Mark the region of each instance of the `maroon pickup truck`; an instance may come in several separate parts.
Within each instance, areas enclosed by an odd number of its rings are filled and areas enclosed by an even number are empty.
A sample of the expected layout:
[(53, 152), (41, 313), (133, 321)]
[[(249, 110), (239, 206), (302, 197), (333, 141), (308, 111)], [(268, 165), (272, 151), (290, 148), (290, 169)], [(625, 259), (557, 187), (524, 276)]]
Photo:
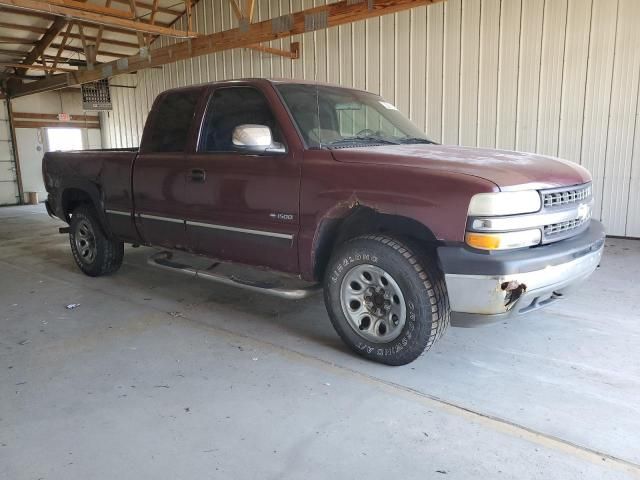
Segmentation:
[[(113, 273), (122, 263), (125, 243), (161, 248), (149, 259), (152, 265), (287, 298), (302, 298), (322, 287), (329, 316), (339, 335), (353, 350), (368, 358), (392, 365), (407, 364), (429, 349), (448, 327), (489, 323), (534, 311), (561, 298), (569, 287), (588, 277), (600, 262), (605, 236), (601, 223), (591, 219), (592, 191), (590, 174), (582, 167), (566, 161), (528, 153), (437, 145), (388, 102), (376, 95), (358, 90), (305, 82), (252, 79), (194, 86), (166, 91), (158, 96), (149, 115), (139, 149), (125, 149), (47, 153), (42, 161), (49, 213), (67, 222), (72, 253), (79, 268), (90, 277)], [(246, 275), (231, 273), (230, 264), (240, 264)]]

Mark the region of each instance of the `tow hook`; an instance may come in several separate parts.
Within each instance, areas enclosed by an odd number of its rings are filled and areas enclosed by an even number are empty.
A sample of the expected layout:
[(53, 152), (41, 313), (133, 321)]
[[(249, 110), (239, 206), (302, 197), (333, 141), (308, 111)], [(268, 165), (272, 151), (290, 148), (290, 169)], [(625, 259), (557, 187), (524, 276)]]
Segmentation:
[(501, 285), (501, 289), (506, 292), (505, 301), (505, 307), (509, 310), (527, 289), (527, 286), (514, 280), (502, 283)]

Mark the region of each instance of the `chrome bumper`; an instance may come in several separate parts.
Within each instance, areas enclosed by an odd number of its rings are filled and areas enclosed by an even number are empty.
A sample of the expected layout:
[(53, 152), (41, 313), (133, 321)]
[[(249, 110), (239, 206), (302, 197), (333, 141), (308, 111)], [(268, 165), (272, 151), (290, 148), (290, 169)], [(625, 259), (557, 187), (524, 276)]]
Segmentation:
[[(604, 247), (604, 232), (600, 235), (594, 235), (598, 239), (589, 238), (585, 245), (567, 258), (561, 259), (551, 259), (545, 264), (545, 246), (539, 250), (538, 263), (540, 267), (530, 271), (519, 271), (518, 262), (509, 261), (509, 267), (516, 271), (496, 274), (460, 273), (448, 273), (445, 268), (445, 277), (451, 309), (451, 325), (467, 327), (496, 322), (515, 316), (525, 314), (546, 306), (562, 298), (566, 292), (590, 276), (600, 263)], [(558, 248), (560, 241), (554, 248)], [(510, 293), (510, 289), (517, 289)], [(598, 222), (597, 227), (602, 228)]]

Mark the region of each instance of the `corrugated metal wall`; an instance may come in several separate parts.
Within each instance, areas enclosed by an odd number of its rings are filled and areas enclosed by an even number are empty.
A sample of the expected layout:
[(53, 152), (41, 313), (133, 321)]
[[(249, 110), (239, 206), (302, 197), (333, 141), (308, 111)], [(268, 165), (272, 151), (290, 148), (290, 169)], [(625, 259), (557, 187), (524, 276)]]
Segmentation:
[[(136, 88), (113, 87), (114, 111), (103, 115), (103, 144), (113, 147), (138, 145), (145, 117), (155, 96), (165, 89), (189, 84), (240, 77), (288, 77), (314, 79), (358, 87), (382, 94), (394, 103), (433, 138), (444, 143), (522, 150), (557, 156), (582, 164), (593, 173), (596, 196), (595, 215), (603, 219), (610, 234), (640, 237), (640, 0), (449, 0), (445, 3), (291, 38), (301, 42), (301, 60), (293, 61), (249, 50), (228, 51), (112, 79), (113, 84)], [(236, 27), (237, 23), (227, 0), (200, 0), (194, 13), (198, 32), (209, 33)], [(325, 3), (310, 0), (258, 0), (258, 19), (269, 18)], [(273, 47), (288, 48), (289, 39), (272, 42)], [(162, 46), (174, 40), (162, 39)]]

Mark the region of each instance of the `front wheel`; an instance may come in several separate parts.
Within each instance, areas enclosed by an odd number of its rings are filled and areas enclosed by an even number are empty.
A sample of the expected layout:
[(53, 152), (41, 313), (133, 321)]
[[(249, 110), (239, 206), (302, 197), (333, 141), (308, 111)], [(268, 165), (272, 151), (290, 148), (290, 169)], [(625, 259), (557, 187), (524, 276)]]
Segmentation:
[(428, 350), (442, 334), (449, 323), (450, 312), (447, 293), (443, 275), (429, 257), (400, 240), (384, 235), (368, 235), (353, 239), (339, 246), (330, 261), (325, 274), (325, 303), (334, 328), (347, 345), (364, 357), (390, 365), (403, 365), (411, 362)]
[(93, 277), (111, 274), (120, 268), (123, 260), (124, 250), (124, 243), (113, 239), (106, 236), (92, 208), (86, 205), (81, 205), (72, 212), (69, 235), (72, 253), (75, 261), (79, 268), (86, 274)]

